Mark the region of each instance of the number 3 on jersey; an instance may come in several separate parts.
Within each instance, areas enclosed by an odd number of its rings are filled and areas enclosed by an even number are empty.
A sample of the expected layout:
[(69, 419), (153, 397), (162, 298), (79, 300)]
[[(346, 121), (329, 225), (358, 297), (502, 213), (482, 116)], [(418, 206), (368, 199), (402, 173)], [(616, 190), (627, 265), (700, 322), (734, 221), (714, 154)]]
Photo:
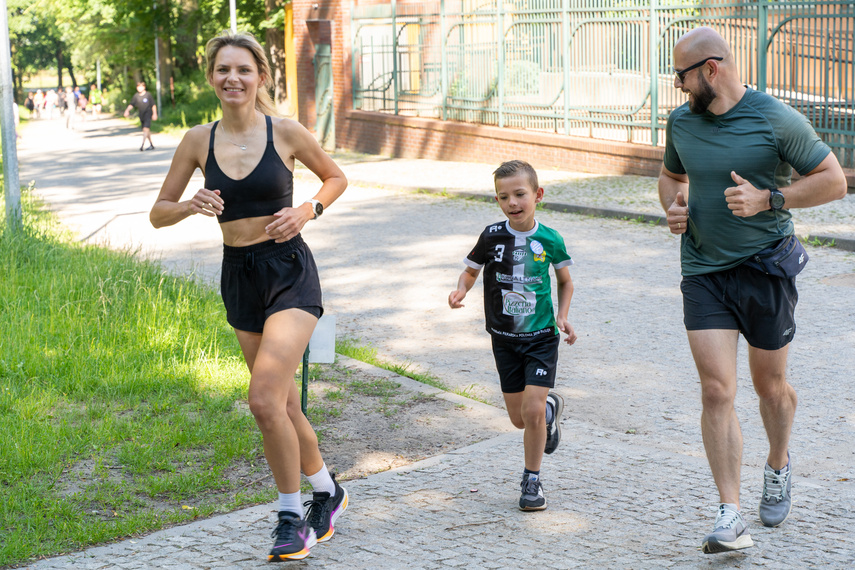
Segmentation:
[(497, 244), (496, 247), (496, 256), (494, 257), (494, 261), (498, 262), (502, 262), (503, 254), (505, 249), (505, 245), (503, 244)]

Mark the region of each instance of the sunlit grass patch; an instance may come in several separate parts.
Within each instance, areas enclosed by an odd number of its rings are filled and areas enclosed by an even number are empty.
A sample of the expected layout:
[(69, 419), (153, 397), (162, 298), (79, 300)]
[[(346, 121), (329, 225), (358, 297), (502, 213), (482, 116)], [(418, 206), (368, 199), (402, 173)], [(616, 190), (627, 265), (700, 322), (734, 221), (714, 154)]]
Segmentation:
[(245, 405), (248, 374), (232, 329), (228, 328), (219, 296), (212, 288), (191, 280), (168, 275), (156, 264), (140, 261), (130, 254), (80, 244), (56, 229), (60, 224), (24, 191), (24, 230), (15, 236), (7, 230), (0, 234), (0, 490), (0, 566), (23, 562), (35, 556), (53, 554), (274, 498), (271, 482), (246, 486), (268, 474), (262, 456), (261, 437)]

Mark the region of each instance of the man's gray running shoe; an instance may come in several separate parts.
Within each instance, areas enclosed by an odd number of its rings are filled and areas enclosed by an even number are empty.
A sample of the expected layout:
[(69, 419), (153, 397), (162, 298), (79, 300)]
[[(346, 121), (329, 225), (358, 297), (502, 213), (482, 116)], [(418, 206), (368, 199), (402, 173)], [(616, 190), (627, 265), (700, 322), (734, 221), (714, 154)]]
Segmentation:
[(527, 511), (534, 511), (546, 509), (546, 502), (544, 497), (540, 480), (532, 480), (527, 472), (523, 477), (521, 484), (521, 497), (519, 503), (520, 510)]
[(552, 405), (553, 409), (553, 421), (546, 426), (547, 432), (547, 437), (544, 452), (546, 454), (551, 454), (556, 450), (560, 442), (561, 436), (560, 419), (563, 412), (564, 402), (561, 396), (553, 392), (549, 392), (547, 396), (547, 405)]
[(786, 520), (790, 512), (792, 504), (791, 489), (791, 461), (788, 454), (788, 463), (785, 469), (778, 473), (767, 464), (764, 470), (764, 487), (758, 511), (761, 522), (768, 527), (777, 527)]
[(703, 540), (702, 549), (705, 554), (709, 554), (725, 552), (747, 548), (754, 545), (753, 541), (747, 531), (747, 527), (741, 514), (728, 505), (721, 503), (713, 532), (707, 535)]

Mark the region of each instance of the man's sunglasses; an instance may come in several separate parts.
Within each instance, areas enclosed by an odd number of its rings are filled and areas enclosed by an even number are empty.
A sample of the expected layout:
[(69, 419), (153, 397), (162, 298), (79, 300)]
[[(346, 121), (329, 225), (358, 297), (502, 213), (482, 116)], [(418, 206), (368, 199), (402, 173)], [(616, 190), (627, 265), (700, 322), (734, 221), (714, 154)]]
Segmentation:
[(710, 60), (722, 61), (725, 58), (721, 57), (712, 56), (714, 57), (709, 57), (703, 60), (680, 71), (675, 70), (674, 72), (681, 83), (684, 83), (684, 78), (687, 73), (692, 70), (700, 67)]

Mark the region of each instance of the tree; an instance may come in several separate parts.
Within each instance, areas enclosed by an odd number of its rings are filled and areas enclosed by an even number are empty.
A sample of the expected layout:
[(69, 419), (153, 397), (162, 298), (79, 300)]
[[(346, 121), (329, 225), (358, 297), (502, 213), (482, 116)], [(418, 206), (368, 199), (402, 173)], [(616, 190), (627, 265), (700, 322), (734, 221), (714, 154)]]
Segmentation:
[(285, 35), (284, 31), (285, 19), (285, 7), (286, 0), (265, 0), (265, 13), (268, 19), (261, 25), (265, 29), (266, 43), (269, 53), (274, 92), (273, 101), (277, 106), (285, 102), (287, 97), (285, 47)]
[[(94, 78), (96, 62), (100, 62), (103, 78), (119, 83), (126, 91), (139, 79), (153, 83), (155, 72), (155, 34), (158, 39), (159, 60), (163, 85), (168, 86), (173, 75), (185, 83), (193, 81), (201, 69), (204, 57), (201, 47), (208, 38), (218, 34), (229, 25), (228, 3), (223, 0), (7, 0), (10, 13), (10, 30), (13, 48), (13, 67), (20, 86), (22, 76), (53, 67), (68, 70), (73, 82), (77, 83), (76, 73)], [(239, 3), (238, 28), (254, 34), (264, 44), (266, 35), (267, 7), (264, 0), (243, 0)], [(280, 10), (285, 0), (278, 0), (271, 6)], [(276, 45), (281, 46), (284, 40), (276, 38)]]
[(37, 0), (9, 0), (8, 4), (12, 62), (16, 93), (16, 99), (23, 96), (23, 78), (39, 71), (53, 67), (59, 70), (59, 86), (62, 86), (62, 70), (67, 63), (64, 57), (66, 46), (57, 27), (56, 22), (51, 13), (47, 13), (37, 9)]

